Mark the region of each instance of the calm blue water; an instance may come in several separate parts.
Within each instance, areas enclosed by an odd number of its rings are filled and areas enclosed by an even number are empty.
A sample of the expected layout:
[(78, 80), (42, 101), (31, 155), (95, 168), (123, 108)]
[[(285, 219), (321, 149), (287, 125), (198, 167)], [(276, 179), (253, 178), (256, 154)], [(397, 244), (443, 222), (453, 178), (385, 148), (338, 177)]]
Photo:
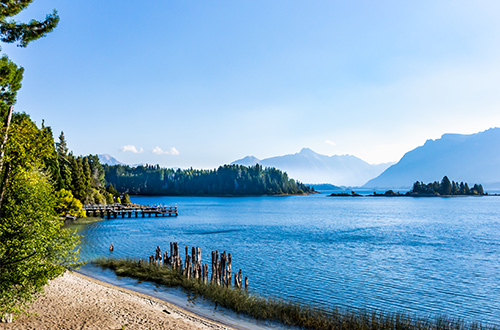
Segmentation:
[[(175, 218), (139, 218), (106, 220), (78, 227), (84, 236), (83, 257), (89, 259), (98, 256), (108, 256), (110, 242), (114, 244), (113, 256), (145, 258), (154, 252), (157, 245), (169, 251), (169, 242), (179, 242), (179, 246), (200, 246), (202, 250), (202, 261), (210, 263), (212, 250), (226, 251), (232, 254), (233, 272), (241, 268), (244, 274), (249, 276), (251, 292), (298, 300), (313, 304), (351, 308), (365, 308), (393, 312), (406, 312), (425, 316), (442, 315), (500, 325), (500, 197), (414, 198), (332, 198), (325, 195), (228, 198), (220, 197), (132, 197), (133, 202), (143, 204), (161, 203), (178, 206), (179, 216)], [(83, 269), (87, 273), (95, 272), (91, 266)]]

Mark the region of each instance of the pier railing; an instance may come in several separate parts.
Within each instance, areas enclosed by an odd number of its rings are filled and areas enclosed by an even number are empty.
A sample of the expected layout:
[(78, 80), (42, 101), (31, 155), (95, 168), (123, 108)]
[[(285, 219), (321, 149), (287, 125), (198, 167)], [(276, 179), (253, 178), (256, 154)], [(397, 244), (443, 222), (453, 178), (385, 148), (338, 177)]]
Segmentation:
[(116, 204), (98, 205), (88, 204), (83, 206), (83, 208), (86, 212), (87, 216), (94, 217), (120, 218), (143, 217), (173, 217), (178, 216), (177, 206), (153, 205), (139, 205), (135, 204), (129, 205)]

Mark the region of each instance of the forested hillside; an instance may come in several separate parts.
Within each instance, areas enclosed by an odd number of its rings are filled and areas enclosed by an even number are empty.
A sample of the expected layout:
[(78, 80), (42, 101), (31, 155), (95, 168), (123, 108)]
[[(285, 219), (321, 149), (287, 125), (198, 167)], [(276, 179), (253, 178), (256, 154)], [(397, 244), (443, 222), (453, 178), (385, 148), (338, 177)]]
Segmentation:
[(107, 182), (112, 185), (121, 193), (151, 195), (194, 195), (198, 196), (209, 195), (267, 195), (300, 194), (313, 192), (312, 188), (289, 178), (287, 174), (274, 168), (264, 168), (258, 164), (254, 166), (248, 167), (237, 165), (225, 165), (213, 170), (204, 170), (186, 169), (188, 170), (161, 168), (157, 166), (143, 166), (133, 167), (118, 165), (113, 166), (103, 165)]
[(66, 193), (69, 192), (77, 199), (84, 204), (110, 204), (119, 201), (119, 196), (113, 191), (106, 190), (105, 187), (104, 167), (100, 164), (98, 155), (78, 156), (74, 156), (68, 149), (66, 141), (63, 132), (59, 137), (59, 142), (56, 143), (57, 155), (57, 161), (58, 167), (56, 173), (56, 177), (57, 187)]

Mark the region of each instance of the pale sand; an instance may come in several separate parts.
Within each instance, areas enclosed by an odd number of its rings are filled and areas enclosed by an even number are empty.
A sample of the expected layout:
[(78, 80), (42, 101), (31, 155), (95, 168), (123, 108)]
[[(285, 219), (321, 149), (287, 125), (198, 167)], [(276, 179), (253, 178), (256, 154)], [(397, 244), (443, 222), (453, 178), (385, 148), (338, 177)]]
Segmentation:
[(64, 329), (199, 329), (233, 329), (196, 315), (167, 302), (145, 295), (99, 281), (77, 273), (66, 272), (63, 276), (51, 281), (45, 289), (45, 295), (40, 297), (29, 309), (38, 315), (22, 316), (13, 323), (0, 323), (0, 329), (34, 329), (38, 330), (47, 329), (55, 330)]

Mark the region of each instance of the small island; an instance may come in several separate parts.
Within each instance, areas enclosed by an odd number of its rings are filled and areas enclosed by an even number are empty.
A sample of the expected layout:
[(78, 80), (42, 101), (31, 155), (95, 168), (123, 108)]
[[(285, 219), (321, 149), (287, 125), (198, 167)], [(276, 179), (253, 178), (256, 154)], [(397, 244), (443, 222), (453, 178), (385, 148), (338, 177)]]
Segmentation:
[(427, 184), (419, 181), (417, 181), (413, 184), (413, 188), (409, 191), (403, 194), (389, 190), (383, 194), (379, 194), (375, 192), (371, 196), (396, 197), (400, 196), (421, 197), (444, 197), (467, 196), (484, 196), (489, 194), (484, 191), (482, 184), (474, 184), (472, 188), (469, 187), (468, 183), (451, 181), (445, 175), (440, 182), (436, 181)]
[(350, 192), (352, 193), (343, 192), (337, 193), (333, 193), (328, 196), (329, 197), (358, 197), (363, 196), (353, 191)]
[[(396, 192), (393, 190), (388, 190), (383, 193), (372, 192), (373, 194), (365, 196), (372, 197), (447, 197), (470, 196), (485, 196), (490, 195), (484, 191), (482, 184), (474, 184), (471, 189), (468, 183), (451, 181), (445, 175), (440, 182), (436, 181), (427, 184), (417, 180), (410, 191), (404, 193)], [(330, 194), (329, 197), (360, 197), (364, 196), (352, 191), (351, 193), (343, 192)]]

